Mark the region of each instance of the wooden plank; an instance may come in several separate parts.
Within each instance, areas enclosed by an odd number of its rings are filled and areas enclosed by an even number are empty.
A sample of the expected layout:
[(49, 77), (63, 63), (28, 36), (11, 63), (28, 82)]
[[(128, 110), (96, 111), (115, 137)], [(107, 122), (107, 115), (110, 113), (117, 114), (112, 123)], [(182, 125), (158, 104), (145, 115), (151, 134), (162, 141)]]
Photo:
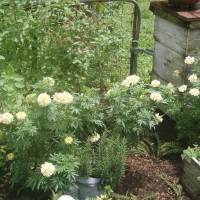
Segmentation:
[(196, 160), (198, 159), (191, 157), (193, 158), (187, 157), (186, 157), (183, 162), (183, 173), (181, 179), (181, 181), (186, 191), (196, 200), (200, 200), (200, 181), (196, 180), (198, 179), (196, 178), (200, 176), (200, 163)]
[(154, 36), (155, 40), (159, 42), (172, 50), (184, 55), (186, 50), (187, 42), (188, 31), (182, 27), (181, 27), (166, 20), (158, 16), (156, 16), (155, 19), (155, 23)]
[(200, 54), (200, 50), (199, 52), (200, 46), (200, 29), (196, 29), (194, 30), (190, 30), (188, 33), (188, 42), (187, 51), (191, 53), (189, 54), (195, 54), (197, 53), (197, 49), (199, 54)]
[[(185, 65), (184, 62), (184, 56), (170, 49), (163, 45), (158, 42), (155, 42), (155, 52), (153, 60), (153, 64), (152, 79), (155, 75), (157, 76), (161, 78), (162, 79), (158, 79), (166, 82), (170, 82), (175, 85), (182, 85), (183, 83), (183, 81), (182, 76), (184, 71), (183, 70)], [(180, 76), (178, 77), (174, 75), (174, 71), (177, 70), (180, 72)]]

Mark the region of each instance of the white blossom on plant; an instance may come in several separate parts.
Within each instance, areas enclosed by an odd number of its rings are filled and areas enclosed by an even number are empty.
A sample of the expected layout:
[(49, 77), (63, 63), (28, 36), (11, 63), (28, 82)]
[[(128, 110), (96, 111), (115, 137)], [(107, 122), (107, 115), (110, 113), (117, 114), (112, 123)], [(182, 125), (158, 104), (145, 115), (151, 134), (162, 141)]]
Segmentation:
[(53, 101), (57, 102), (58, 103), (65, 104), (69, 104), (73, 102), (73, 96), (69, 93), (65, 91), (61, 93), (55, 93), (53, 96)]
[(53, 78), (49, 77), (44, 77), (43, 80), (44, 83), (50, 86), (53, 86), (55, 84), (55, 80)]
[(156, 80), (154, 80), (151, 82), (151, 86), (154, 87), (159, 87), (160, 85), (160, 81)]
[(52, 163), (46, 162), (45, 163), (41, 165), (41, 174), (42, 172), (43, 176), (48, 177), (52, 176), (55, 172), (55, 167)]
[(64, 141), (65, 141), (66, 144), (72, 144), (73, 140), (74, 139), (70, 136), (67, 136)]
[(180, 72), (177, 70), (176, 70), (173, 72), (174, 76), (179, 77), (180, 76)]
[(45, 107), (48, 106), (51, 102), (51, 98), (48, 94), (44, 93), (42, 93), (37, 97), (37, 101), (38, 103), (41, 107)]
[(197, 78), (198, 79), (196, 74), (193, 74), (189, 76), (188, 79), (191, 83), (197, 82)]
[(76, 200), (74, 198), (68, 195), (62, 195), (62, 196), (57, 199), (59, 200)]
[(168, 83), (167, 86), (168, 88), (173, 89), (174, 87), (175, 86), (171, 83)]
[(187, 85), (183, 85), (179, 87), (178, 90), (178, 91), (183, 93), (184, 92), (187, 90)]
[(17, 119), (20, 120), (24, 120), (26, 117), (27, 116), (25, 112), (18, 112), (16, 115)]
[(140, 77), (136, 75), (131, 75), (129, 76), (123, 81), (121, 85), (127, 87), (134, 85), (138, 83), (140, 79)]
[(190, 56), (187, 56), (184, 61), (185, 64), (193, 64), (195, 62), (195, 58)]
[(11, 161), (12, 160), (14, 160), (14, 154), (13, 153), (9, 153), (7, 156), (7, 159)]
[(150, 95), (150, 99), (154, 101), (158, 102), (162, 100), (162, 97), (160, 93), (158, 92), (154, 92)]
[(7, 112), (3, 114), (2, 114), (0, 118), (0, 122), (4, 124), (8, 124), (7, 125), (12, 123), (14, 119), (14, 116), (8, 112)]
[(100, 138), (100, 135), (99, 134), (95, 132), (94, 134), (90, 139), (91, 142), (94, 143), (98, 142)]
[(155, 117), (157, 122), (160, 123), (163, 121), (162, 115), (161, 117), (158, 112), (157, 114), (156, 112)]
[(194, 88), (189, 90), (189, 94), (193, 96), (199, 96), (200, 93), (199, 89)]

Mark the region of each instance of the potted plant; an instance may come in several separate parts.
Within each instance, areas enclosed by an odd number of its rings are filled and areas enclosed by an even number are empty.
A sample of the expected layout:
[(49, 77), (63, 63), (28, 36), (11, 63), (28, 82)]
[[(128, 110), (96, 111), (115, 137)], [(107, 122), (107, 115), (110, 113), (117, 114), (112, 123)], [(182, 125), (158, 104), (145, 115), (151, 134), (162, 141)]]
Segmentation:
[(126, 140), (118, 135), (111, 135), (108, 131), (104, 131), (101, 135), (97, 133), (94, 133), (93, 136), (89, 137), (82, 147), (79, 156), (79, 160), (80, 164), (79, 171), (80, 176), (77, 180), (79, 187), (79, 194), (80, 199), (84, 199), (88, 196), (89, 197), (94, 197), (98, 196), (102, 194), (102, 184), (109, 184), (112, 188), (117, 186), (120, 182), (124, 176), (125, 171), (127, 151)]

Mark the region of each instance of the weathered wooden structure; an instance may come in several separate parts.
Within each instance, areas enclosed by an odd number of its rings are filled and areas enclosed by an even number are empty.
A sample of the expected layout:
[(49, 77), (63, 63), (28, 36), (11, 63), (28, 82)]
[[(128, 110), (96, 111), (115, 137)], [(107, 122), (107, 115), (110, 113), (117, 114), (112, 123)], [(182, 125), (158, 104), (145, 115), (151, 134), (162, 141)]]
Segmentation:
[[(194, 56), (199, 51), (200, 53), (200, 4), (197, 4), (192, 7), (188, 8), (178, 8), (167, 5), (169, 4), (165, 1), (156, 1), (150, 3), (150, 9), (155, 15), (155, 22), (154, 33), (155, 41), (152, 77), (150, 78), (159, 80), (163, 83), (168, 83), (170, 82), (175, 85), (181, 85), (187, 82), (187, 78), (188, 74), (191, 70), (191, 66), (184, 64), (184, 58), (189, 55)], [(179, 76), (175, 76), (174, 73), (175, 69), (180, 72)]]
[(181, 181), (186, 191), (196, 200), (200, 200), (200, 180), (197, 179), (197, 177), (200, 177), (200, 163), (196, 158), (192, 157), (186, 157), (185, 159), (184, 157), (183, 168), (183, 173), (181, 179)]

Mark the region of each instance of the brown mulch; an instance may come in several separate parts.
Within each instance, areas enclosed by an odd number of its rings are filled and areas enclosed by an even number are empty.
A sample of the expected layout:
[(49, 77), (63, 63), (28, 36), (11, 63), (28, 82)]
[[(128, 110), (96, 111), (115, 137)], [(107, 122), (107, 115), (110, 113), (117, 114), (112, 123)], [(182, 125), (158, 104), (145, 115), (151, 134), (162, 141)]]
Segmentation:
[[(176, 200), (178, 199), (175, 193), (169, 185), (167, 185), (165, 181), (158, 176), (161, 174), (165, 174), (172, 183), (181, 185), (180, 180), (181, 175), (182, 171), (182, 161), (180, 156), (171, 156), (167, 158), (159, 159), (148, 156), (136, 155), (137, 154), (129, 156), (127, 163), (128, 165), (125, 178), (120, 187), (116, 189), (115, 193), (122, 194), (134, 194), (140, 200), (146, 200), (150, 199), (159, 200)], [(192, 200), (192, 198), (185, 192), (183, 188), (181, 194), (183, 200)]]

